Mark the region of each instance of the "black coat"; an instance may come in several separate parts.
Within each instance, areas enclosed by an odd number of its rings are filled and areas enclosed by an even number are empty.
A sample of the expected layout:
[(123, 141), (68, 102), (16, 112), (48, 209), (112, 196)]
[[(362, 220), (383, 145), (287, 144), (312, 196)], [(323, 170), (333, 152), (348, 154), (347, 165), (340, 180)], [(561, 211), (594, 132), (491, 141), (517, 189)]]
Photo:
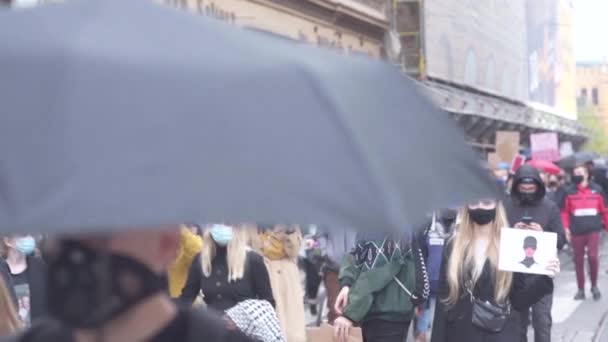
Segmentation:
[(47, 315), (48, 311), (47, 300), (47, 265), (41, 257), (35, 256), (29, 256), (27, 259), (27, 270), (26, 270), (29, 283), (30, 291), (31, 318), (32, 322)]
[[(448, 307), (441, 300), (447, 298), (448, 290), (446, 267), (451, 250), (451, 242), (446, 247), (442, 262), (439, 289), (435, 313), (431, 342), (513, 342), (519, 339), (519, 315), (518, 310), (524, 310), (547, 294), (553, 292), (553, 283), (550, 278), (546, 276), (517, 273), (513, 273), (513, 282), (509, 297), (513, 308), (512, 313), (501, 332), (497, 333), (486, 332), (472, 325), (472, 311), (473, 305), (469, 295), (461, 295), (460, 299), (452, 306)], [(493, 299), (494, 289), (494, 280), (489, 260), (485, 265), (482, 273), (473, 291), (475, 297), (485, 301)], [(467, 293), (463, 288), (460, 293)]]
[[(529, 165), (524, 165), (519, 168), (514, 177), (512, 187), (509, 198), (504, 203), (510, 225), (513, 226), (517, 223), (521, 222), (523, 217), (531, 217), (533, 221), (543, 227), (544, 231), (557, 233), (558, 239), (557, 248), (561, 250), (566, 241), (560, 210), (556, 203), (545, 196), (546, 192), (544, 185), (537, 170)], [(525, 204), (521, 199), (517, 186), (525, 178), (533, 178), (539, 189), (536, 197), (534, 201)]]
[(243, 278), (237, 281), (228, 283), (228, 268), (225, 248), (217, 248), (217, 254), (212, 262), (212, 272), (207, 278), (203, 273), (199, 254), (195, 257), (190, 269), (188, 277), (184, 288), (180, 297), (180, 301), (185, 304), (191, 305), (201, 290), (203, 294), (205, 302), (209, 307), (218, 311), (224, 311), (247, 299), (255, 299), (266, 300), (274, 306), (274, 299), (268, 272), (262, 256), (252, 251), (247, 252), (247, 259)]
[(26, 275), (29, 287), (30, 295), (30, 313), (32, 322), (45, 316), (48, 312), (47, 299), (47, 266), (41, 257), (35, 256), (27, 256), (27, 264)]

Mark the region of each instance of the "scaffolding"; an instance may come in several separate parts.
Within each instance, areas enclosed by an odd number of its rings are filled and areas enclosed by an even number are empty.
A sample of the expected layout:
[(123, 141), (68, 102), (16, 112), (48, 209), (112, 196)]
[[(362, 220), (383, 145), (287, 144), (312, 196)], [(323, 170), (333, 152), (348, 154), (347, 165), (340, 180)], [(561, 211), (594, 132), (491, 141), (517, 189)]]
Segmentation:
[(425, 72), (424, 43), (423, 30), (424, 15), (423, 14), (423, 0), (392, 0), (393, 24), (394, 29), (397, 31), (401, 45), (401, 51), (398, 62), (403, 72), (410, 76), (424, 80)]

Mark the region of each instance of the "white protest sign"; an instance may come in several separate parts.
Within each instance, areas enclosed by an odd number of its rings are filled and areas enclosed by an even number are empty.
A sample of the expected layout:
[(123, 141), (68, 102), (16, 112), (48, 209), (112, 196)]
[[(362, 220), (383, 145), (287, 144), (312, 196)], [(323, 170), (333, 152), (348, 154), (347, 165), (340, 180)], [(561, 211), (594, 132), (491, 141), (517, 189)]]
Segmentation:
[(560, 143), (560, 157), (563, 158), (571, 155), (574, 154), (574, 151), (572, 143), (568, 141), (567, 141)]
[(525, 273), (552, 275), (547, 269), (548, 262), (557, 258), (557, 234), (552, 232), (541, 232), (529, 230), (512, 228), (502, 228), (501, 233), (498, 270)]
[(559, 146), (558, 137), (557, 133), (551, 132), (545, 133), (535, 133), (530, 135), (530, 140), (532, 159), (539, 160), (544, 160), (552, 162), (560, 159), (560, 153)]

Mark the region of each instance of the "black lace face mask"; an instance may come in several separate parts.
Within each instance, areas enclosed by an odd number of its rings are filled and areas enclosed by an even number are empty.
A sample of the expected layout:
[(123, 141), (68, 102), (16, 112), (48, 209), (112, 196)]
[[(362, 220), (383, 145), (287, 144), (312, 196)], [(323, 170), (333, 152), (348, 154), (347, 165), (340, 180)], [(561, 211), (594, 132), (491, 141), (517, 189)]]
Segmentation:
[(48, 285), (49, 311), (53, 317), (74, 328), (100, 328), (106, 323), (110, 321), (147, 298), (162, 291), (163, 285), (162, 277), (149, 270), (146, 266), (129, 257), (101, 252), (90, 248), (77, 241), (71, 240), (61, 240), (53, 250), (49, 251), (47, 261), (49, 266)]

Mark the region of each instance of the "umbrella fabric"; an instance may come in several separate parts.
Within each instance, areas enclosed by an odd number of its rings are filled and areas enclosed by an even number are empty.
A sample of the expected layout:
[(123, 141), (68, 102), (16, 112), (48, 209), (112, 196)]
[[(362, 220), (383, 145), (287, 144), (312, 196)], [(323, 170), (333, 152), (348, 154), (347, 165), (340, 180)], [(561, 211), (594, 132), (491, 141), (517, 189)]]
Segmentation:
[(577, 152), (569, 156), (560, 159), (557, 163), (561, 168), (567, 170), (573, 170), (576, 166), (581, 165), (592, 162), (597, 158), (597, 154), (590, 152)]
[(255, 222), (318, 223), (360, 229), (401, 229), (437, 208), (495, 194), (491, 178), (483, 171), (458, 126), (420, 94), (412, 82), (385, 63), (361, 57), (348, 57), (329, 51), (237, 28), (217, 20), (175, 10), (147, 0), (76, 0), (25, 11), (0, 12), (0, 167), (0, 233), (23, 230), (45, 232), (84, 232), (183, 222)]
[(551, 162), (543, 160), (531, 160), (526, 163), (528, 164), (539, 170), (549, 174), (560, 174), (561, 170), (558, 166)]

